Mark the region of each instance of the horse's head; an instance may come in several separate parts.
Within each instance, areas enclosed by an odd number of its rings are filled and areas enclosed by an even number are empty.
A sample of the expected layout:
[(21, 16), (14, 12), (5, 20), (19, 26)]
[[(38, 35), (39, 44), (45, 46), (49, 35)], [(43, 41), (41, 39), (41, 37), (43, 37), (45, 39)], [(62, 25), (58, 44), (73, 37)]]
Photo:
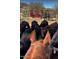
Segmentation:
[(33, 31), (30, 36), (31, 45), (24, 58), (25, 59), (48, 59), (48, 57), (49, 51), (48, 53), (49, 49), (47, 45), (49, 45), (51, 40), (49, 32), (48, 31), (44, 39), (41, 39), (37, 41), (36, 39), (35, 32), (36, 31)]

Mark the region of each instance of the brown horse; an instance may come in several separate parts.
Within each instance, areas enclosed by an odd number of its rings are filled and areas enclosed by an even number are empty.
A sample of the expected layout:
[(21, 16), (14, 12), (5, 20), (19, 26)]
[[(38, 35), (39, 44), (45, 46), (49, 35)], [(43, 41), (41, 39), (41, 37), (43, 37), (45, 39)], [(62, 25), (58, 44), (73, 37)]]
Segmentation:
[(34, 30), (31, 34), (30, 39), (31, 41), (31, 45), (29, 49), (24, 57), (24, 59), (50, 59), (50, 48), (47, 46), (49, 45), (51, 40), (49, 32), (48, 31), (44, 39), (41, 39), (37, 41), (35, 35), (36, 37), (35, 32)]

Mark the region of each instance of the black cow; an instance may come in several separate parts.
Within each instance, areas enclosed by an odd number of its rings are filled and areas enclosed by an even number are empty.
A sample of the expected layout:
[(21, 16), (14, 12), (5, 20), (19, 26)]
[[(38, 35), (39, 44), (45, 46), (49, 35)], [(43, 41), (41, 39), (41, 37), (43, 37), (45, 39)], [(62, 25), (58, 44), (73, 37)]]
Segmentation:
[[(30, 38), (31, 29), (26, 29), (23, 33), (23, 34), (20, 41), (20, 56), (23, 56), (24, 56), (29, 48), (31, 43)], [(21, 58), (22, 58), (23, 57), (21, 57)]]
[(54, 34), (58, 29), (58, 25), (56, 21), (55, 23), (53, 23), (50, 25), (49, 25), (47, 29), (49, 30), (51, 37), (52, 38)]
[(40, 25), (41, 31), (41, 36), (44, 40), (44, 38), (47, 32), (48, 22), (45, 20), (44, 19)]
[(20, 25), (20, 37), (21, 37), (23, 33), (26, 29), (30, 28), (29, 23), (25, 21), (22, 21)]
[(39, 25), (38, 22), (34, 21), (32, 21), (32, 25), (31, 28), (32, 32), (34, 29), (36, 33), (36, 39), (38, 39), (38, 41), (41, 37), (41, 30)]

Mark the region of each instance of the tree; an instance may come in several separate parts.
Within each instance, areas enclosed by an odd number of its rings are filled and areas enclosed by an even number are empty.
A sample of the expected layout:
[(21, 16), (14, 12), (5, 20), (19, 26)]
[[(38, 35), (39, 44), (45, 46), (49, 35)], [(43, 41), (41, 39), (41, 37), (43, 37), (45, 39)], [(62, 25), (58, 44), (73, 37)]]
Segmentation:
[(42, 3), (36, 3), (38, 2), (34, 3), (30, 3), (30, 7), (32, 11), (34, 9), (38, 10), (42, 10), (44, 7)]

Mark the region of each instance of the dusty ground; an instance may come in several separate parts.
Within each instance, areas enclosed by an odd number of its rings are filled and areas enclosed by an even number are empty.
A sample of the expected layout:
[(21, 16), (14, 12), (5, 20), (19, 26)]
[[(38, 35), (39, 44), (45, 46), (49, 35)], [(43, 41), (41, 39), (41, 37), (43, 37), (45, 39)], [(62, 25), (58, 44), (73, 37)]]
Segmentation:
[[(21, 22), (24, 21), (30, 22), (29, 23), (31, 26), (31, 22), (34, 20), (38, 22), (38, 24), (42, 24), (40, 23), (45, 19), (41, 19), (40, 21), (40, 18), (36, 18), (29, 17), (22, 19)], [(48, 23), (49, 25), (55, 22), (57, 22), (57, 20), (52, 20), (54, 21), (48, 21)]]

